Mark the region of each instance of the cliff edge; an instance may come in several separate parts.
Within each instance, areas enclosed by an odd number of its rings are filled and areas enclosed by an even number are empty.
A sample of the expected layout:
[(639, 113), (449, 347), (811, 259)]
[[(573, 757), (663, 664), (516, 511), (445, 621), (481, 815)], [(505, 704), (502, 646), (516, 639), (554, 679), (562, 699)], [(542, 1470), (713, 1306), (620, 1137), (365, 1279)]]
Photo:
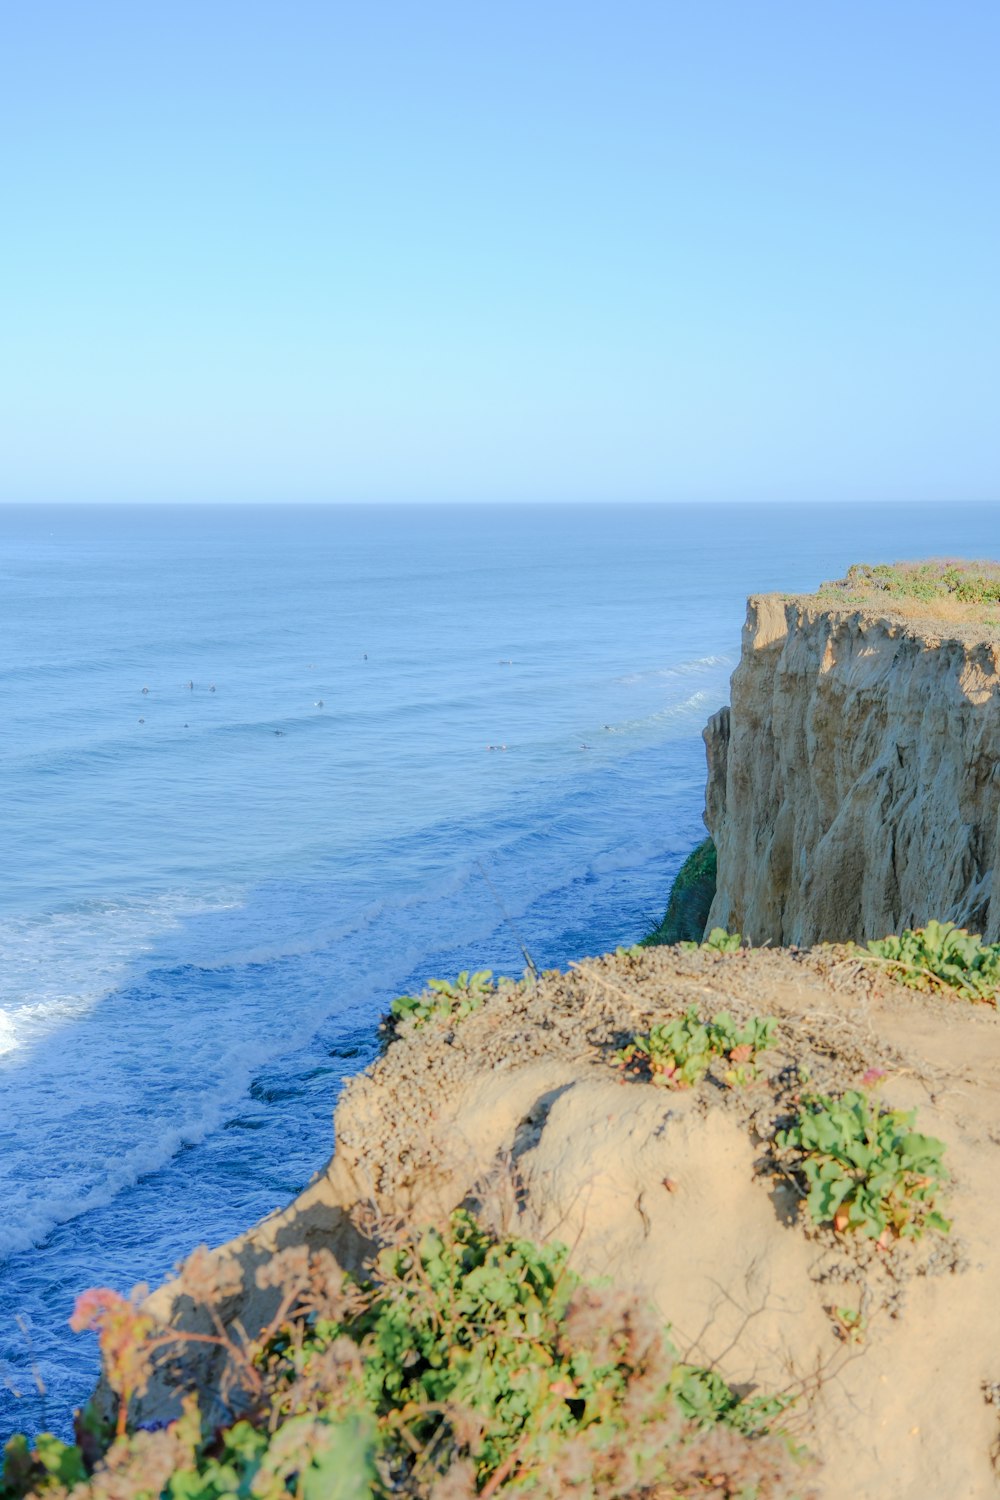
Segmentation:
[[(996, 991), (934, 978), (934, 994), (902, 987), (929, 976), (842, 942), (948, 918), (998, 936), (992, 886), (1000, 812), (997, 782), (1000, 576), (946, 565), (855, 574), (815, 596), (752, 598), (730, 706), (709, 722), (707, 823), (718, 850), (718, 885), (708, 925), (740, 930), (758, 946), (740, 949), (734, 940), (631, 949), (516, 982), (475, 974), (398, 1001), (382, 1057), (347, 1085), (336, 1110), (336, 1153), (294, 1202), (216, 1252), (196, 1251), (173, 1281), (132, 1303), (100, 1289), (81, 1299), (77, 1326), (101, 1327), (106, 1381), (94, 1408), (104, 1452), (14, 1446), (10, 1500), (131, 1500), (145, 1494), (251, 1493), (263, 1500), (360, 1500), (391, 1493), (436, 1500), (535, 1492), (544, 1500), (657, 1500), (684, 1495), (793, 1500), (997, 1499), (1000, 1444), (1000, 1204), (1000, 1028)], [(584, 1289), (560, 1302), (565, 1277)]]
[[(993, 1467), (998, 1422), (988, 1396), (1000, 1380), (1000, 1309), (992, 1290), (1000, 1273), (1000, 1217), (993, 1189), (1000, 1160), (1000, 1029), (995, 1008), (904, 990), (855, 951), (831, 946), (814, 952), (637, 950), (579, 963), (569, 972), (492, 988), (474, 1014), (405, 1022), (383, 1058), (348, 1085), (336, 1112), (337, 1154), (297, 1201), (218, 1252), (218, 1279), (231, 1287), (226, 1317), (253, 1332), (271, 1317), (277, 1292), (259, 1272), (279, 1251), (305, 1245), (362, 1274), (395, 1226), (437, 1221), (462, 1204), (503, 1232), (569, 1246), (571, 1266), (652, 1303), (682, 1359), (716, 1372), (737, 1391), (792, 1398), (782, 1426), (819, 1464), (779, 1493), (847, 1500), (859, 1494), (906, 1500), (933, 1494), (974, 1499), (1000, 1494)], [(807, 1086), (830, 1096), (872, 1085), (880, 1108), (917, 1109), (918, 1127), (946, 1143), (950, 1232), (874, 1240), (810, 1225), (795, 1176), (772, 1155), (777, 1126), (793, 1114)], [(622, 1069), (616, 1054), (626, 1039), (693, 1012), (704, 1021), (724, 1011), (737, 1025), (768, 1012), (777, 1024), (767, 1049), (743, 1080), (711, 1071), (686, 1088), (665, 1087)], [(157, 1317), (199, 1327), (182, 1281), (162, 1287), (146, 1305)], [(171, 1390), (146, 1398), (142, 1417), (160, 1417), (177, 1396), (176, 1369)], [(188, 1369), (203, 1391), (216, 1388), (218, 1376), (206, 1366)]]
[[(741, 659), (732, 679), (731, 706), (712, 717), (705, 731), (709, 770), (705, 820), (718, 852), (717, 888), (707, 924), (741, 932), (753, 944), (799, 945), (884, 936), (938, 917), (996, 939), (1000, 933), (1000, 901), (994, 901), (994, 877), (1000, 840), (1000, 618), (989, 573), (973, 572), (979, 590), (932, 589), (939, 576), (966, 579), (973, 565), (934, 570), (927, 563), (919, 569), (870, 569), (810, 596), (761, 595), (749, 599)], [(916, 594), (865, 586), (880, 575), (919, 580)]]

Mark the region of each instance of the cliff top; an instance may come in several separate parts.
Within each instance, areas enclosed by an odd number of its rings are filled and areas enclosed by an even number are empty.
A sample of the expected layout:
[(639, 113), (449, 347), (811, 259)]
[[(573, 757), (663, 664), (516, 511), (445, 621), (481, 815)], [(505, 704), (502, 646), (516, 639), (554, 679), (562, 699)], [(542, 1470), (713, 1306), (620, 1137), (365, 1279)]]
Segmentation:
[[(800, 1393), (791, 1430), (821, 1462), (817, 1488), (825, 1500), (870, 1493), (891, 1500), (927, 1493), (998, 1494), (989, 1454), (996, 1437), (996, 1411), (983, 1400), (983, 1384), (999, 1381), (997, 1314), (986, 1309), (999, 1255), (994, 1171), (998, 1155), (1000, 1028), (996, 1009), (902, 988), (851, 948), (823, 947), (811, 951), (647, 949), (579, 962), (569, 972), (497, 991), (463, 1019), (406, 1023), (382, 1060), (349, 1087), (337, 1116), (338, 1148), (383, 1208), (424, 1219), (437, 1186), (443, 1202), (473, 1201), (540, 1242), (561, 1239), (581, 1273), (636, 1288), (660, 1311), (685, 1358), (717, 1370), (742, 1390)], [(838, 1096), (883, 1075), (872, 1097), (917, 1114), (916, 1129), (946, 1142), (952, 1233), (879, 1241), (812, 1227), (800, 1189), (769, 1156), (775, 1131), (810, 1093)], [(695, 1014), (704, 1023), (722, 1012), (743, 1029), (765, 1014), (777, 1022), (767, 1053), (748, 1063), (744, 1082), (720, 1063), (688, 1088), (655, 1085), (656, 1039), (678, 1041), (655, 1029)], [(640, 1034), (652, 1048), (622, 1069), (619, 1049)]]
[(862, 563), (852, 565), (843, 578), (827, 581), (812, 595), (782, 595), (786, 601), (831, 610), (865, 613), (924, 632), (935, 634), (945, 633), (962, 640), (1000, 640), (1000, 562), (940, 558), (873, 565)]
[[(851, 948), (827, 946), (810, 951), (649, 948), (596, 958), (520, 983), (472, 975), (419, 997), (380, 1060), (348, 1085), (336, 1113), (336, 1156), (295, 1202), (219, 1252), (220, 1279), (238, 1290), (226, 1313), (251, 1332), (271, 1317), (278, 1251), (326, 1250), (365, 1278), (379, 1243), (391, 1243), (394, 1226), (441, 1222), (461, 1203), (497, 1233), (541, 1246), (568, 1245), (573, 1271), (636, 1293), (665, 1325), (679, 1357), (741, 1393), (793, 1403), (781, 1417), (783, 1429), (814, 1456), (818, 1470), (802, 1473), (793, 1493), (843, 1500), (864, 1492), (901, 1500), (920, 1494), (998, 1494), (993, 1465), (1000, 1314), (991, 1292), (1000, 1269), (996, 1175), (1000, 1133), (1000, 1024), (995, 1008), (899, 987), (881, 963)], [(838, 1101), (867, 1122), (861, 1161), (874, 1151), (873, 1118), (910, 1154), (946, 1149), (943, 1208), (953, 1227), (904, 1222), (938, 1168), (897, 1162), (899, 1232), (847, 1233), (834, 1200), (808, 1209), (810, 1180), (775, 1132)], [(190, 1280), (162, 1288), (146, 1305), (156, 1317), (182, 1316)], [(773, 1500), (792, 1492), (777, 1473), (756, 1492)], [(596, 1486), (589, 1495), (635, 1493), (632, 1489)], [(162, 1417), (154, 1401), (142, 1409), (143, 1421)], [(218, 1374), (204, 1371), (202, 1389), (218, 1388)], [(471, 1500), (472, 1488), (447, 1492)]]

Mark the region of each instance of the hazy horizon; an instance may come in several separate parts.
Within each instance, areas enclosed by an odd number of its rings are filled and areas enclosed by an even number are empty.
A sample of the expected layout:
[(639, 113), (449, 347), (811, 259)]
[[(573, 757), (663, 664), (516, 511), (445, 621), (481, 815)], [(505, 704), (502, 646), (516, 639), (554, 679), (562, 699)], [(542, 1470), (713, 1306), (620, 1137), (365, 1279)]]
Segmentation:
[[(774, 498), (705, 497), (697, 500), (642, 498), (605, 499), (564, 497), (539, 499), (515, 495), (504, 499), (422, 498), (377, 498), (362, 500), (293, 497), (288, 499), (250, 498), (201, 498), (194, 496), (173, 499), (91, 498), (0, 500), (0, 512), (93, 508), (122, 510), (213, 509), (430, 509), (536, 509), (613, 508), (622, 510), (727, 508), (792, 509), (802, 504), (802, 500)], [(862, 510), (878, 504), (903, 509), (941, 510), (952, 504), (974, 509), (986, 509), (998, 504), (993, 498), (965, 500), (957, 496), (952, 500), (933, 500), (905, 498), (870, 500), (861, 496), (842, 499), (813, 499), (808, 502), (814, 512), (838, 510), (843, 507)]]

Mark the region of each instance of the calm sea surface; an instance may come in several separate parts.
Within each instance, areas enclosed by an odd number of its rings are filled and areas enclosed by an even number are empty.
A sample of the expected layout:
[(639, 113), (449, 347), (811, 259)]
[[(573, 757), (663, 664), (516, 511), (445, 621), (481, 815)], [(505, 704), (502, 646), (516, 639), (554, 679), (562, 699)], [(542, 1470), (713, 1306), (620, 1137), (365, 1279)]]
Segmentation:
[(275, 508), (0, 508), (0, 1407), (0, 1440), (16, 1427), (60, 1430), (95, 1378), (95, 1346), (65, 1328), (77, 1291), (160, 1279), (197, 1242), (220, 1242), (289, 1199), (328, 1156), (339, 1084), (373, 1056), (375, 1023), (394, 995), (469, 966), (521, 973), (521, 944), (545, 967), (636, 940), (662, 912), (672, 875), (702, 832), (703, 722), (728, 696), (748, 591), (810, 588), (854, 562), (938, 554), (1000, 557), (1000, 509), (887, 507)]

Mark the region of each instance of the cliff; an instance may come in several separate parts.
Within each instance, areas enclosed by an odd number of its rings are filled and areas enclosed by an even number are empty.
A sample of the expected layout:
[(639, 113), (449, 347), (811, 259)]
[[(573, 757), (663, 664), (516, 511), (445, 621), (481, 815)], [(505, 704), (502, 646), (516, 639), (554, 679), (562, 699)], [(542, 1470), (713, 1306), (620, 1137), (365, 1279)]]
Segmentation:
[[(880, 936), (937, 916), (998, 935), (992, 885), (998, 828), (999, 580), (946, 567), (907, 574), (874, 569), (878, 589), (836, 586), (817, 596), (752, 598), (730, 705), (709, 721), (706, 821), (718, 851), (718, 883), (708, 925), (742, 930), (756, 948), (643, 947), (577, 963), (569, 971), (491, 985), (485, 975), (408, 1001), (380, 1060), (346, 1086), (335, 1115), (336, 1153), (295, 1202), (215, 1252), (195, 1252), (177, 1278), (134, 1306), (100, 1291), (89, 1302), (106, 1335), (106, 1369), (137, 1378), (117, 1408), (121, 1432), (79, 1500), (146, 1494), (153, 1461), (188, 1494), (226, 1458), (225, 1488), (277, 1499), (405, 1493), (426, 1500), (531, 1492), (546, 1500), (676, 1496), (996, 1500), (1000, 1387), (1000, 1204), (1000, 1018), (992, 1005), (901, 987), (885, 963), (837, 939)], [(460, 1206), (497, 1248), (489, 1265), (442, 1236)], [(550, 1318), (525, 1279), (557, 1299), (563, 1276), (584, 1278), (584, 1291)], [(455, 1326), (455, 1307), (480, 1306), (487, 1287), (495, 1320)], [(458, 1404), (453, 1383), (480, 1346), (488, 1352)], [(673, 1346), (658, 1365), (648, 1357), (666, 1325)], [(207, 1438), (196, 1440), (190, 1392), (198, 1392)], [(380, 1422), (382, 1479), (368, 1487)], [(591, 1379), (612, 1346), (611, 1373)], [(496, 1436), (501, 1408), (514, 1424)]]
[(732, 679), (731, 706), (712, 717), (705, 731), (709, 770), (705, 820), (718, 852), (717, 888), (707, 924), (742, 932), (751, 943), (784, 945), (879, 937), (938, 917), (996, 939), (1000, 934), (1000, 900), (994, 901), (994, 877), (1000, 837), (1000, 635), (991, 610), (891, 598), (866, 597), (846, 604), (828, 590), (818, 597), (755, 596), (749, 600), (741, 659)]
[[(220, 1280), (231, 1287), (226, 1316), (252, 1331), (269, 1318), (277, 1292), (256, 1278), (278, 1251), (304, 1245), (332, 1251), (341, 1265), (361, 1271), (394, 1225), (430, 1222), (464, 1203), (509, 1232), (570, 1246), (572, 1267), (651, 1301), (683, 1358), (713, 1369), (741, 1391), (790, 1395), (787, 1429), (821, 1466), (780, 1494), (818, 1493), (825, 1500), (986, 1497), (998, 1494), (992, 1463), (998, 1418), (983, 1396), (1000, 1380), (1000, 1217), (994, 1187), (1000, 1164), (1000, 1031), (995, 1010), (904, 990), (844, 949), (722, 953), (656, 948), (587, 961), (535, 983), (501, 984), (471, 1016), (405, 1025), (382, 1059), (348, 1085), (336, 1114), (337, 1154), (298, 1200), (219, 1252)], [(770, 1157), (776, 1122), (788, 1118), (808, 1074), (811, 1087), (832, 1093), (857, 1084), (874, 1069), (884, 1072), (883, 1097), (891, 1106), (919, 1109), (919, 1127), (946, 1142), (952, 1234), (884, 1244), (809, 1227), (792, 1180)], [(725, 1009), (738, 1021), (766, 1012), (777, 1018), (777, 1034), (755, 1081), (729, 1088), (716, 1076), (681, 1091), (622, 1075), (613, 1054), (626, 1038), (693, 1008), (704, 1018)], [(198, 1326), (181, 1282), (157, 1291), (147, 1305), (159, 1316)], [(143, 1417), (162, 1415), (177, 1392), (161, 1392), (144, 1406)], [(218, 1374), (205, 1364), (196, 1375), (203, 1389), (215, 1389)]]

